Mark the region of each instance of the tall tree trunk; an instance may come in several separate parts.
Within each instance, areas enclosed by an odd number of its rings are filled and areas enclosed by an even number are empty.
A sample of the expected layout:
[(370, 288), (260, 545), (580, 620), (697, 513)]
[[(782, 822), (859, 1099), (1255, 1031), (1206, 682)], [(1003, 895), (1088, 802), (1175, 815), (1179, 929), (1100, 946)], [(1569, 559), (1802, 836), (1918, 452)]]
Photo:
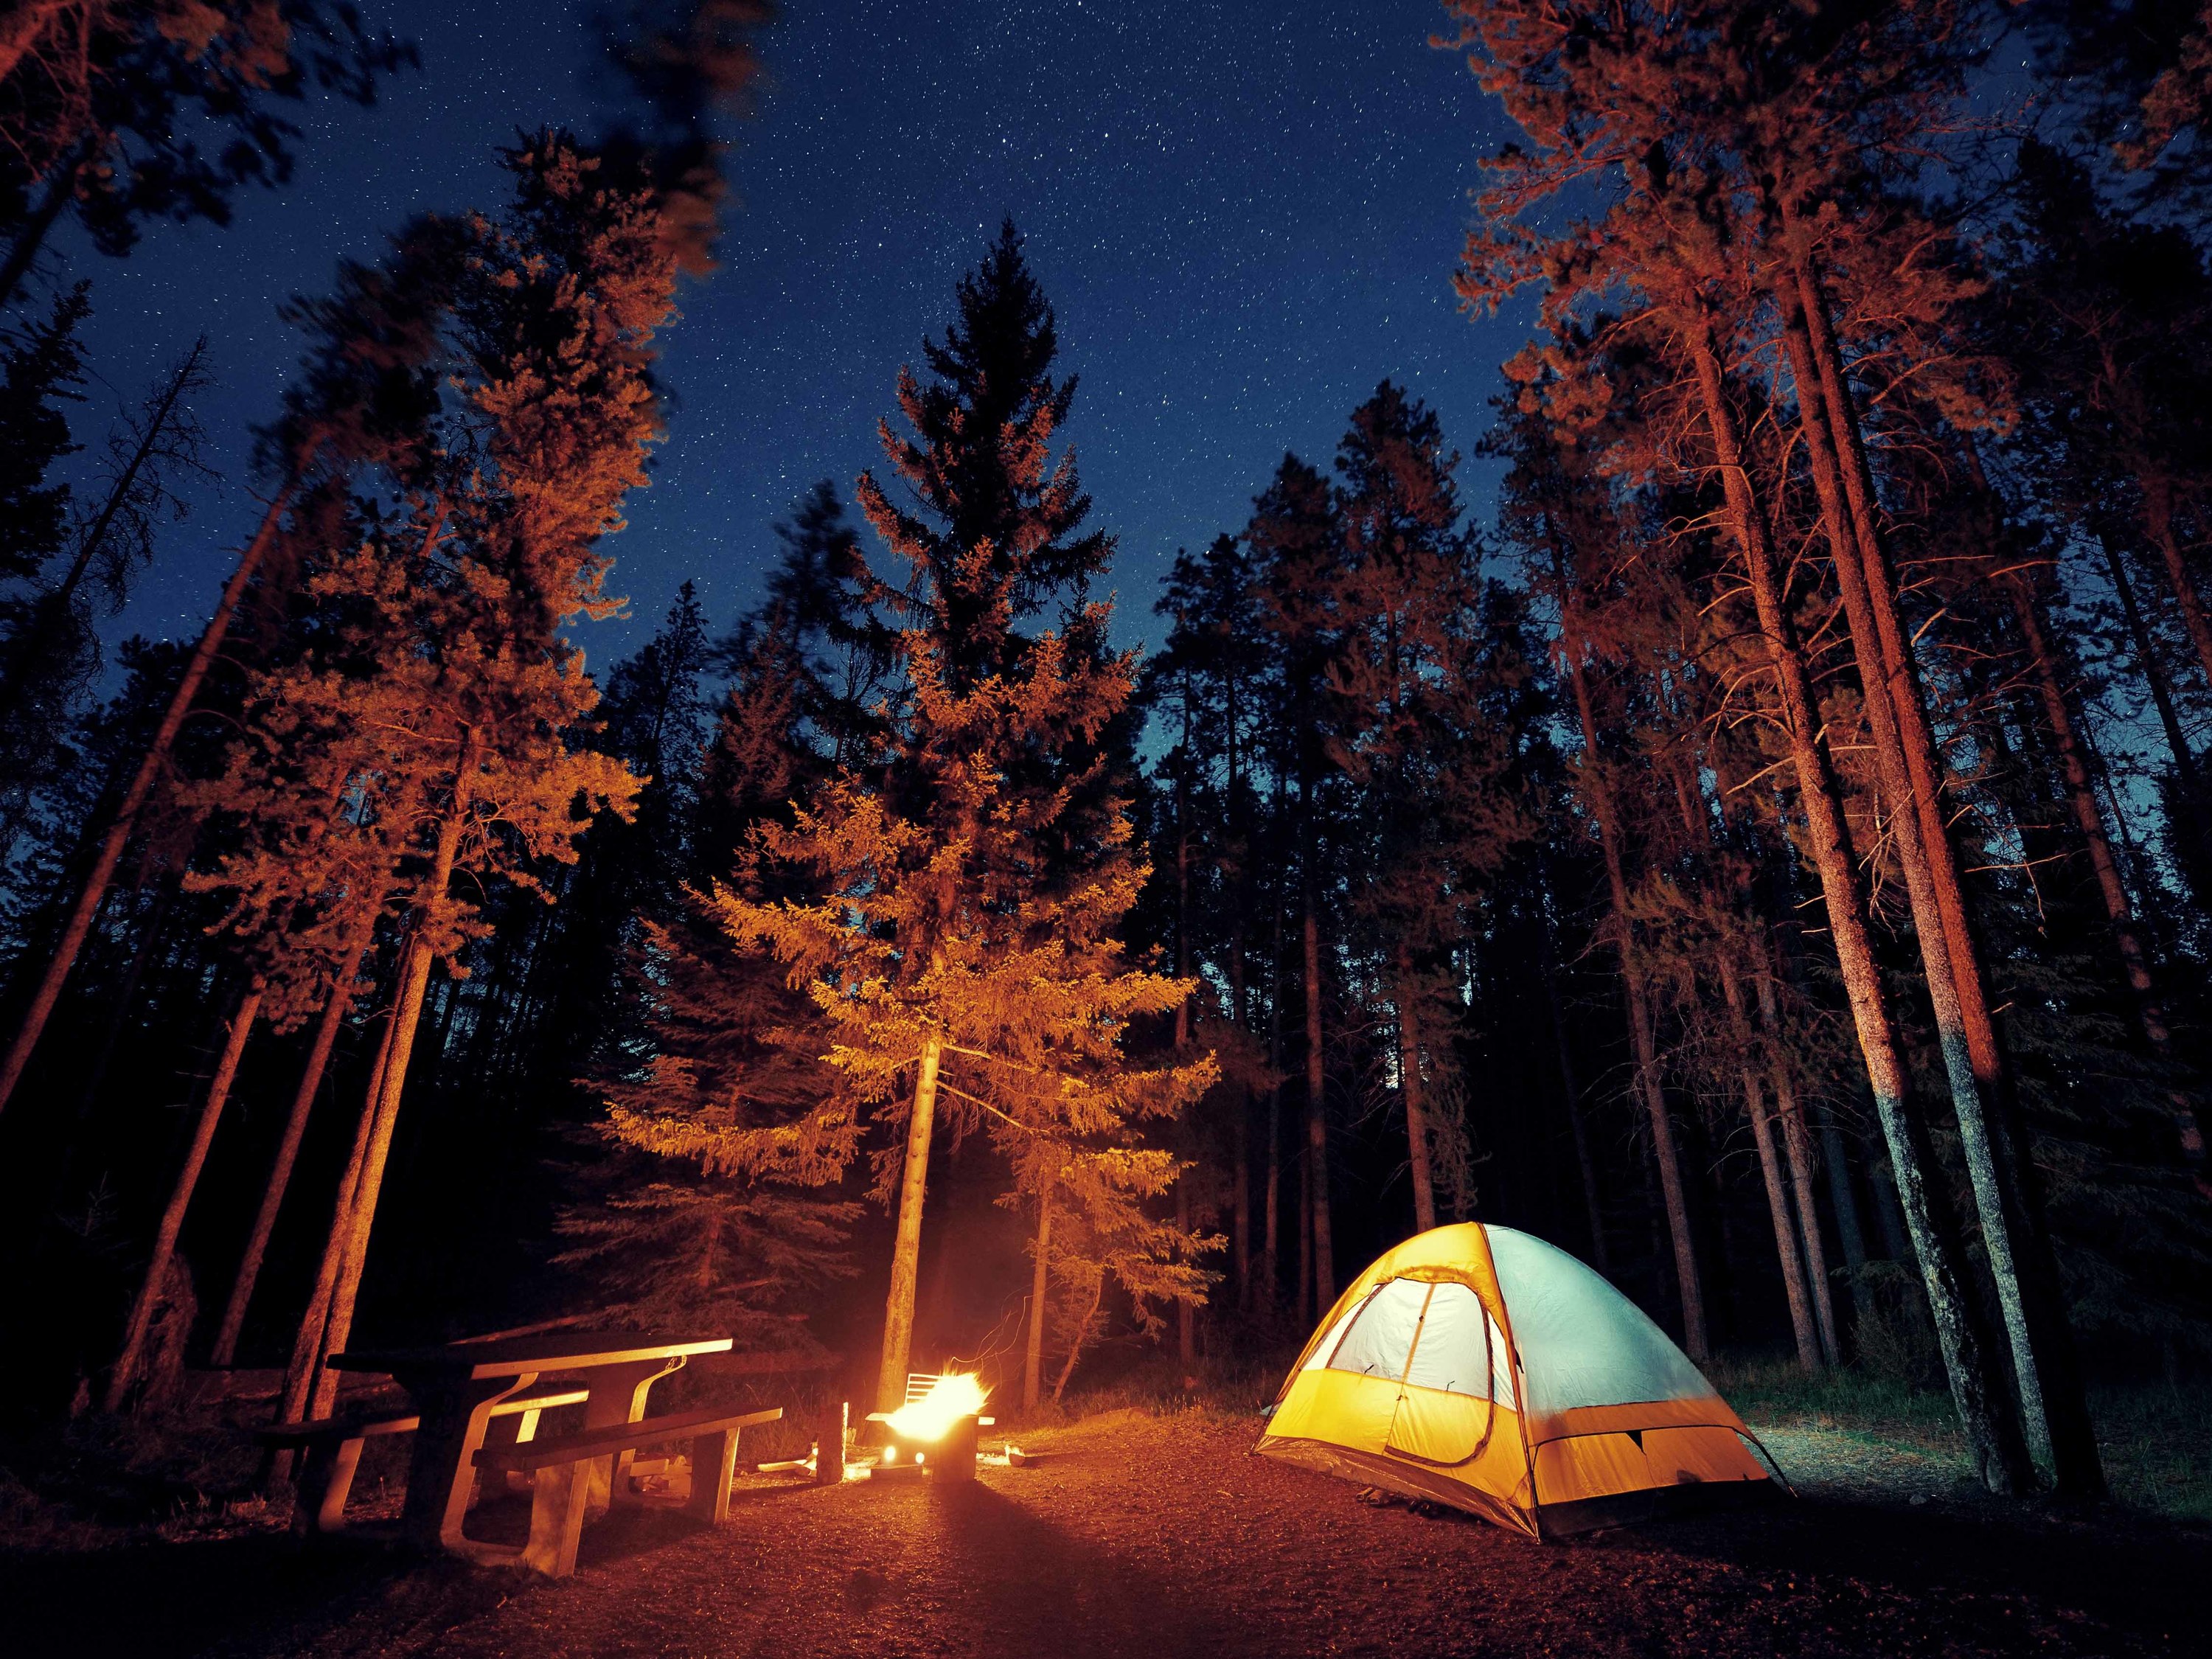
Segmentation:
[(355, 984), (381, 908), (380, 903), (369, 905), (343, 942), (331, 992), (322, 1012), (245, 1250), (241, 1256), (210, 1358), (216, 1369), (232, 1365), (246, 1315), (335, 1042), (353, 1000)]
[[(1195, 1366), (1194, 1304), (1187, 1298), (1176, 1304), (1177, 1331), (1177, 1355), (1182, 1376), (1188, 1379)], [(1186, 1171), (1186, 1178), (1179, 1178), (1176, 1184), (1176, 1220), (1178, 1231), (1188, 1238), (1191, 1224), (1191, 1210)]]
[(1401, 944), (1396, 954), (1401, 1070), (1409, 1150), (1409, 1163), (1417, 1231), (1425, 1232), (1437, 1225), (1430, 1156), (1430, 1134), (1420, 1066), (1420, 1045), (1416, 1005), (1418, 988), (1409, 951)]
[(921, 1221), (943, 1044), (933, 1037), (926, 1042), (920, 1060), (915, 1097), (907, 1135), (878, 1392), (878, 1411), (896, 1411), (904, 1402), (914, 1322)]
[[(2002, 1082), (1975, 1063), (1978, 1047), (1968, 1036), (1967, 986), (1980, 984), (1970, 945), (1939, 894), (1939, 866), (1952, 863), (1931, 769), (1924, 716), (1913, 735), (1920, 695), (1906, 665), (1890, 663), (1877, 612), (1894, 615), (1860, 545), (1862, 494), (1850, 485), (1855, 471), (1839, 460), (1834, 406), (1825, 398), (1805, 321), (1813, 313), (1810, 306), (1791, 316), (1784, 333), (1798, 395), (1801, 424), (1856, 659), (1882, 792), (1891, 804), (1893, 841), (1905, 878), (1927, 988), (1989, 1267), (2008, 1340), (2027, 1444), (2037, 1462), (2048, 1465), (2053, 1455), (2034, 1339), (2015, 1246), (2016, 1221), (2003, 1197), (1987, 1116)], [(1885, 568), (1878, 574), (1881, 588), (1891, 581)]]
[(1304, 1153), (1297, 1158), (1299, 1202), (1297, 1216), (1298, 1225), (1298, 1250), (1294, 1308), (1295, 1319), (1310, 1323), (1319, 1316), (1312, 1310), (1313, 1266), (1312, 1201), (1312, 1160)]
[[(2016, 573), (2006, 583), (2021, 631), (2048, 728), (2060, 759), (2063, 781), (2112, 933), (2115, 948), (2136, 1005), (2138, 1023), (2152, 1051), (2164, 1062), (2175, 1062), (2171, 1030), (2151, 970), (2149, 952), (2137, 922), (2107, 836), (2090, 769), (2035, 595), (2025, 579)], [(2207, 1149), (2192, 1100), (2175, 1089), (2167, 1094), (2185, 1164), (2202, 1183)]]
[(1796, 1073), (1783, 1042), (1777, 990), (1778, 977), (1790, 957), (1778, 963), (1771, 938), (1759, 938), (1754, 946), (1755, 991), (1759, 1023), (1766, 1040), (1765, 1066), (1771, 1090), (1805, 1262), (1807, 1285), (1824, 1360), (1829, 1367), (1841, 1364), (1843, 1358), (1814, 1182), (1815, 1161), (1805, 1113), (1796, 1094)]
[[(2182, 726), (2166, 673), (2142, 612), (2118, 544), (2111, 535), (2100, 531), (2097, 538), (2105, 555), (2107, 573), (2121, 605), (2123, 616), (2136, 650), (2142, 670), (2179, 779), (2192, 809), (2205, 798), (2197, 757)], [(2203, 838), (2201, 830), (2192, 823), (2177, 829), (2201, 842)]]
[(1748, 1064), (1742, 1068), (1742, 1082), (1784, 1281), (1799, 1366), (1808, 1376), (1817, 1373), (1823, 1363), (1823, 1352), (1802, 1264), (1787, 1178), (1784, 1172), (1772, 1124), (1765, 1106), (1758, 1069)]
[(1559, 964), (1549, 915), (1545, 915), (1540, 930), (1540, 964), (1566, 1113), (1572, 1138), (1592, 1250), (1592, 1263), (1602, 1276), (1612, 1277), (1597, 1168), (1582, 1103), (1559, 980)]
[[(1711, 1358), (1704, 1295), (1672, 1125), (1658, 1064), (1652, 1012), (1629, 918), (1629, 900), (1620, 830), (1610, 789), (1598, 775), (1597, 732), (1591, 696), (1579, 657), (1580, 641), (1563, 625), (1562, 647), (1583, 732), (1589, 770), (1587, 781), (1598, 826), (1611, 902), (1606, 928), (1620, 962), (1635, 1067), (1634, 1087), (1644, 1109), (1682, 1310), (1685, 1350), (1694, 1362)], [(1565, 605), (1565, 567), (1562, 552), (1554, 547), (1553, 558)]]
[(225, 1043), (197, 1121), (191, 1141), (159, 1224), (145, 1274), (131, 1307), (121, 1349), (107, 1381), (104, 1405), (110, 1413), (123, 1410), (142, 1364), (145, 1341), (187, 1212), (265, 992), (265, 981), (257, 975), (243, 993), (231, 1018)]
[(1777, 1063), (1771, 1071), (1776, 1105), (1806, 1261), (1808, 1285), (1825, 1364), (1832, 1366), (1842, 1364), (1842, 1355), (1825, 1244), (1819, 1219), (1810, 1135), (1788, 1066)]
[(167, 764), (179, 730), (220, 648), (247, 588), (271, 544), (291, 492), (289, 485), (273, 499), (257, 532), (243, 553), (173, 693), (159, 727), (115, 812), (15, 1037), (0, 1066), (0, 1109), (3, 1109), (14, 1093), (88, 933), (142, 811)]
[(338, 1378), (327, 1364), (348, 1342), (381, 1188), (434, 958), (428, 921), (446, 904), (464, 828), (470, 816), (482, 738), (473, 726), (462, 734), (449, 809), (441, 822), (433, 856), (415, 908), (415, 924), (403, 957), (374, 1129), (367, 1148), (350, 1212), (343, 1256), (331, 1298), (328, 1324), (323, 1344), (324, 1362), (313, 1397), (317, 1416), (325, 1414), (335, 1401)]
[[(1804, 330), (1789, 331), (1801, 404), (1817, 402), (1825, 418), (1806, 422), (1818, 487), (1820, 472), (1840, 473), (1843, 495), (1830, 522), (1851, 526), (1849, 544), (1836, 546), (1838, 568), (1856, 565), (1861, 608), (1872, 635), (1860, 661), (1877, 664), (1887, 696), (1869, 698), (1869, 709), (1885, 702), (1916, 836), (1899, 838), (1910, 892), (1918, 852), (1929, 917), (1943, 943), (1943, 963), (1936, 962), (1917, 895), (1912, 898), (1932, 999), (1949, 983), (1964, 1049), (1965, 1077), (1944, 1040), (1961, 1139), (2016, 1375), (2025, 1431), (2033, 1455), (2048, 1464), (2061, 1491), (2083, 1498), (2102, 1494), (2104, 1480), (2055, 1259), (2042, 1218), (2036, 1173), (2013, 1129), (2016, 1104), (1942, 805), (1940, 757), (1897, 599), (1897, 579), (1882, 541), (1870, 465), (1826, 308), (1810, 264), (1800, 261), (1796, 272)], [(1854, 586), (1838, 579), (1849, 611)], [(1820, 396), (1804, 370), (1814, 367)], [(1946, 1011), (1937, 1001), (1939, 1035)], [(1850, 617), (1855, 637), (1863, 618)]]
[[(1249, 1312), (1253, 1305), (1251, 1122), (1254, 1102), (1248, 1075), (1237, 1080), (1231, 1140), (1231, 1261), (1238, 1308)], [(1249, 1010), (1244, 949), (1243, 896), (1240, 884), (1229, 960), (1232, 1010), (1240, 1037), (1249, 1041)]]
[(1328, 1139), (1325, 1099), (1325, 1066), (1322, 1018), (1321, 957), (1316, 900), (1309, 890), (1303, 920), (1306, 1044), (1306, 1160), (1316, 1309), (1325, 1310), (1334, 1300), (1335, 1290), (1330, 1224)]
[[(40, 630), (59, 625), (94, 558), (104, 544), (140, 475), (173, 418), (179, 401), (202, 367), (208, 348), (207, 337), (201, 335), (164, 384), (121, 471), (112, 478), (98, 512), (80, 537), (70, 566), (59, 584), (35, 597), (25, 626)], [(0, 711), (13, 711), (22, 702), (31, 666), (42, 653), (35, 647), (14, 653), (4, 673), (0, 675)]]
[[(1280, 1206), (1282, 1180), (1282, 1023), (1285, 905), (1280, 880), (1277, 881), (1273, 919), (1268, 1019), (1268, 1060), (1270, 1073), (1267, 1117), (1267, 1164), (1262, 1200), (1261, 1293), (1270, 1313), (1279, 1305), (1280, 1265)], [(1278, 782), (1276, 822), (1281, 822), (1282, 789)]]
[[(347, 1161), (334, 1195), (332, 1215), (308, 1303), (301, 1319), (278, 1410), (277, 1422), (295, 1422), (306, 1418), (322, 1375), (322, 1361), (327, 1353), (328, 1315), (349, 1237), (352, 1211), (374, 1129), (394, 1037), (393, 1009), (386, 1009)], [(289, 1469), (289, 1450), (272, 1459), (276, 1479), (281, 1483)], [(403, 938), (398, 958), (403, 966), (411, 952), (409, 943)]]
[(1056, 1406), (1060, 1403), (1083, 1350), (1092, 1331), (1103, 1298), (1105, 1281), (1102, 1273), (1095, 1281), (1092, 1296), (1085, 1314), (1076, 1325), (1066, 1358), (1055, 1381), (1052, 1398)]
[(2212, 624), (2195, 582), (2188, 570), (2174, 525), (2172, 487), (2163, 477), (2147, 474), (2137, 480), (2143, 501), (2143, 517), (2153, 544), (2160, 552), (2167, 583), (2184, 618), (2185, 627), (2209, 683), (2212, 681)]
[(111, 1059), (120, 1044), (123, 1030), (147, 968), (157, 949), (179, 890), (174, 879), (165, 880), (141, 926), (141, 933), (112, 1005), (100, 1041), (93, 1051), (76, 1106), (67, 1141), (58, 1158), (46, 1207), (50, 1220), (58, 1222), (88, 1142)]
[(1041, 1391), (1042, 1346), (1049, 1285), (1048, 1267), (1054, 1182), (1048, 1182), (1039, 1194), (1030, 1313), (1025, 1340), (1023, 1401), (1024, 1413), (1036, 1412)]
[(1844, 987), (1890, 1156), (1893, 1176), (1970, 1453), (1979, 1478), (1990, 1491), (2008, 1494), (2027, 1486), (2032, 1473), (2011, 1404), (1990, 1368), (1963, 1285), (1958, 1253), (1932, 1209), (1922, 1128), (1911, 1112), (1907, 1079), (1868, 932), (1864, 901), (1850, 854), (1832, 763), (1822, 743), (1805, 664), (1775, 571), (1765, 526), (1744, 465), (1709, 326), (1701, 319), (1685, 331), (1724, 491), (1726, 522), (1744, 562), (1768, 656), (1776, 677), (1783, 718)]
[(1822, 1346), (1802, 1261), (1797, 1224), (1774, 1128), (1765, 1106), (1754, 1040), (1739, 976), (1732, 964), (1723, 959), (1717, 968), (1736, 1048), (1747, 1117), (1752, 1128), (1779, 1262), (1800, 1369), (1808, 1375), (1818, 1373), (1823, 1359)]

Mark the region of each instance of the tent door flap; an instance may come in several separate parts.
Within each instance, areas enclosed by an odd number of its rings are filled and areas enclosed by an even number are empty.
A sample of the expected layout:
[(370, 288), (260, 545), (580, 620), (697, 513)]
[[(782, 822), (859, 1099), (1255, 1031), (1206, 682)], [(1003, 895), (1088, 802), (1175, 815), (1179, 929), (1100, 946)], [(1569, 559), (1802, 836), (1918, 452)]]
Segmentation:
[(1385, 1448), (1391, 1454), (1431, 1464), (1450, 1466), (1465, 1463), (1480, 1453), (1493, 1427), (1492, 1320), (1471, 1285), (1445, 1281), (1430, 1286), (1400, 1386)]

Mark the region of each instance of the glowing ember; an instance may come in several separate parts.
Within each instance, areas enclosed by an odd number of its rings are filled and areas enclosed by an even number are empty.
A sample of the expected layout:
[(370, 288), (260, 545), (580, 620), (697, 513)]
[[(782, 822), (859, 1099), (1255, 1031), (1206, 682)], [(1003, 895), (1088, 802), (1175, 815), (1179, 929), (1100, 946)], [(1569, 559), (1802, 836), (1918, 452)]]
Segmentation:
[(975, 1374), (948, 1373), (937, 1378), (921, 1398), (912, 1401), (888, 1416), (887, 1425), (900, 1441), (929, 1443), (942, 1438), (961, 1418), (980, 1414), (988, 1395)]

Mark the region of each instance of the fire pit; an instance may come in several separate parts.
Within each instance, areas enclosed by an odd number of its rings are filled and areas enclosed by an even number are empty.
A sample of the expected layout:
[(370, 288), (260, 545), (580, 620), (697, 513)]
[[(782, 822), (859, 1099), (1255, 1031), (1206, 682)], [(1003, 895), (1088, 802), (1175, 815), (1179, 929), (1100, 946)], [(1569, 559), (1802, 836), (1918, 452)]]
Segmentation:
[(877, 1470), (879, 1474), (909, 1469), (951, 1480), (971, 1480), (974, 1474), (979, 1429), (994, 1419), (981, 1414), (988, 1395), (975, 1375), (948, 1372), (940, 1376), (919, 1375), (909, 1376), (907, 1401), (896, 1412), (872, 1413), (869, 1421), (882, 1424), (885, 1437)]

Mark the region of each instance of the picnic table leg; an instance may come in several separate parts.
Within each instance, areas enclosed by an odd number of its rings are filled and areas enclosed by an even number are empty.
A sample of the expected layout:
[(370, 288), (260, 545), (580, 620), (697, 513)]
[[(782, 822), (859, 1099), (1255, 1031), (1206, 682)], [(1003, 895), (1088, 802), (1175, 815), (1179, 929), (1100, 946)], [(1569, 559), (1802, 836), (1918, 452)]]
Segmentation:
[(686, 1510), (693, 1517), (714, 1525), (726, 1519), (740, 1431), (735, 1427), (696, 1437), (691, 1443), (692, 1486)]
[[(583, 1375), (589, 1393), (584, 1406), (584, 1431), (611, 1427), (638, 1420), (644, 1416), (648, 1392), (655, 1380), (683, 1367), (685, 1358), (678, 1355), (594, 1368)], [(592, 1510), (602, 1510), (617, 1498), (634, 1452), (626, 1450), (618, 1455), (593, 1460), (586, 1503)]]
[(462, 1531), (475, 1474), (472, 1457), (483, 1444), (495, 1403), (536, 1382), (536, 1372), (484, 1379), (457, 1379), (447, 1374), (397, 1374), (421, 1415), (410, 1464), (402, 1520), (403, 1535), (416, 1545), (471, 1557), (490, 1554), (512, 1560), (513, 1551), (492, 1551), (465, 1538)]
[[(508, 1412), (492, 1417), (487, 1426), (483, 1444), (485, 1449), (496, 1449), (528, 1443), (534, 1438), (542, 1413), (538, 1408), (532, 1408), (520, 1412)], [(531, 1482), (528, 1475), (504, 1470), (483, 1473), (480, 1480), (487, 1488), (495, 1480), (502, 1490), (513, 1492), (531, 1490)]]
[(301, 1535), (325, 1534), (341, 1531), (345, 1524), (343, 1511), (362, 1449), (362, 1437), (354, 1436), (341, 1439), (320, 1438), (308, 1443), (295, 1486), (292, 1531)]
[(545, 1466), (534, 1472), (530, 1534), (520, 1559), (526, 1566), (554, 1577), (570, 1576), (574, 1570), (593, 1462)]

